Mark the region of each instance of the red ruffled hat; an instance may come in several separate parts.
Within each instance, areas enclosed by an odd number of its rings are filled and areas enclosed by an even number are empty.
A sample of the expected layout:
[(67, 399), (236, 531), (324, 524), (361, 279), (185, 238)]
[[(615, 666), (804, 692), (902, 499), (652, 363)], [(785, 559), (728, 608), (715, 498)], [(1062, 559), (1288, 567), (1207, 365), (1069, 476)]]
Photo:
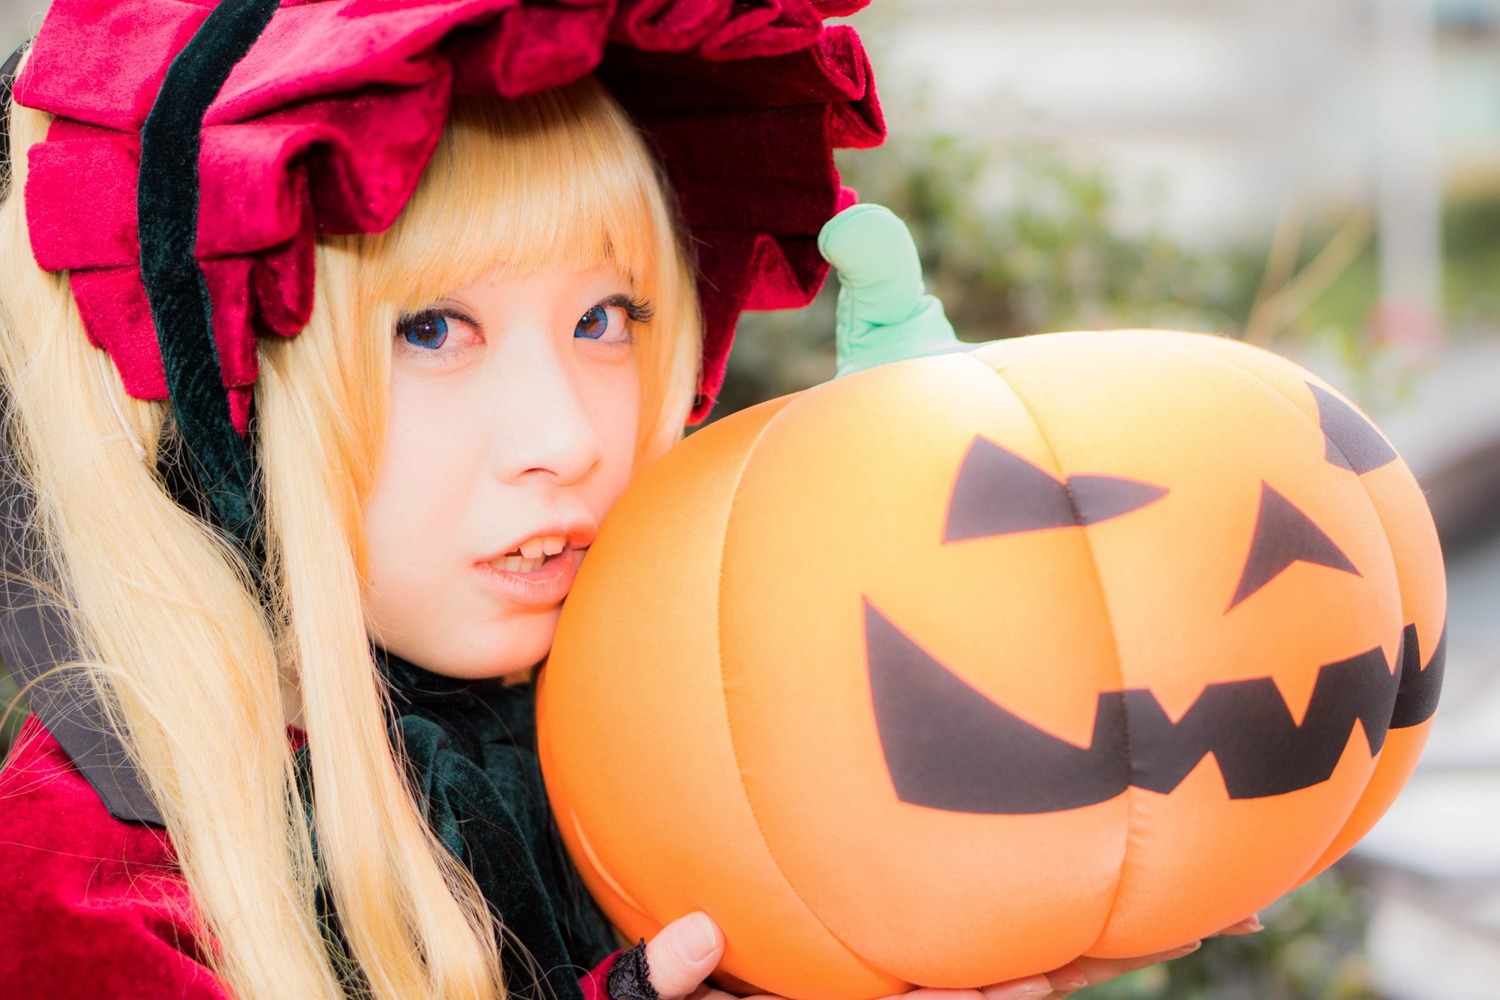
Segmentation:
[[(700, 420), (713, 405), (740, 310), (804, 306), (827, 274), (814, 242), (822, 223), (853, 200), (832, 163), (832, 148), (875, 146), (885, 133), (866, 58), (854, 30), (822, 21), (863, 7), (861, 0), (284, 0), (202, 117), (196, 256), (212, 301), (213, 332), (233, 423), (244, 432), (257, 368), (256, 335), (294, 335), (307, 323), (313, 300), (313, 244), (315, 235), (377, 232), (390, 225), (407, 201), (440, 135), (453, 91), (516, 97), (556, 87), (595, 71), (658, 149), (697, 250), (705, 329), (703, 369), (693, 417)], [(217, 0), (55, 0), (15, 88), (18, 102), (57, 116), (45, 141), (32, 147), (26, 193), (32, 250), (44, 270), (67, 271), (89, 338), (110, 353), (131, 396), (167, 399), (168, 385), (142, 277), (137, 204), (142, 129), (170, 65), (217, 5)]]

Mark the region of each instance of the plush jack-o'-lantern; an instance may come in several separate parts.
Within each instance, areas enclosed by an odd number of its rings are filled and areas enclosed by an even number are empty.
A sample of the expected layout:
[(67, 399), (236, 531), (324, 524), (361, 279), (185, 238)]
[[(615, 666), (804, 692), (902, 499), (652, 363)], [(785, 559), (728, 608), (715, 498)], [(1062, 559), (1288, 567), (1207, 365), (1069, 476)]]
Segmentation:
[(974, 986), (1050, 969), (1081, 955), (1132, 956), (1174, 947), (1242, 919), (1340, 857), (1391, 803), (1425, 741), (1441, 678), (1445, 596), (1437, 539), (1418, 485), (1382, 435), (1331, 387), (1288, 361), (1238, 342), (1200, 335), (1136, 331), (1031, 337), (961, 354), (889, 364), (745, 411), (702, 431), (643, 473), (608, 519), (567, 605), (541, 693), (543, 764), (563, 835), (591, 890), (627, 937), (648, 936), (684, 911), (706, 909), (727, 932), (726, 972), (769, 992), (823, 1000), (874, 996), (917, 986)]

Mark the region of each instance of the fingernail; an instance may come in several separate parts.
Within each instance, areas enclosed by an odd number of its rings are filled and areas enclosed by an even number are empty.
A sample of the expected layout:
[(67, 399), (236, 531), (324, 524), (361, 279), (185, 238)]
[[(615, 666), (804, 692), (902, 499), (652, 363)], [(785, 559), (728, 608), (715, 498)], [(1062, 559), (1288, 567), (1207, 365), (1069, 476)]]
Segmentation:
[(1034, 997), (1048, 995), (1052, 993), (1052, 987), (1049, 982), (1027, 984), (1015, 995), (1019, 998)]
[(1072, 974), (1062, 979), (1058, 986), (1061, 989), (1071, 991), (1081, 989), (1089, 984), (1086, 977), (1080, 973), (1076, 974)]
[(1257, 917), (1253, 916), (1225, 929), (1222, 933), (1233, 936), (1252, 934), (1265, 929)]
[(708, 958), (717, 947), (717, 939), (712, 922), (706, 915), (699, 913), (691, 916), (679, 930), (674, 943), (674, 948), (685, 962), (696, 964)]
[(1201, 948), (1202, 943), (1201, 940), (1179, 947), (1168, 954), (1175, 958), (1180, 958), (1197, 951)]

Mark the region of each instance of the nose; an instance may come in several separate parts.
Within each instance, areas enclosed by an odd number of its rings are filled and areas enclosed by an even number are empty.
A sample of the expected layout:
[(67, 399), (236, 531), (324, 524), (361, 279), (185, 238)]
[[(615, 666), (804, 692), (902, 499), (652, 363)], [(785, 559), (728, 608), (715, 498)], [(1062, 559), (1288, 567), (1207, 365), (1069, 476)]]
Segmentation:
[(497, 478), (508, 482), (530, 477), (546, 477), (561, 485), (583, 480), (601, 461), (603, 453), (597, 420), (579, 378), (562, 353), (543, 342), (534, 342), (499, 359), (502, 369), (494, 398), (490, 463)]

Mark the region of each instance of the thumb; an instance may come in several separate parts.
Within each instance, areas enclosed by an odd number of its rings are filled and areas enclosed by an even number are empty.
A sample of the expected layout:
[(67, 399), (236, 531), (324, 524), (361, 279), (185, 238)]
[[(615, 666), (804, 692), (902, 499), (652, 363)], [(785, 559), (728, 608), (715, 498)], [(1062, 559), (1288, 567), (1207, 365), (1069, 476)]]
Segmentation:
[(701, 985), (718, 964), (724, 952), (724, 941), (722, 933), (712, 919), (702, 912), (695, 912), (675, 920), (662, 929), (646, 946), (646, 956), (650, 983), (662, 1000), (683, 1000)]
[(903, 220), (882, 206), (866, 203), (853, 206), (828, 221), (817, 238), (820, 252), (838, 271), (840, 287), (836, 318), (837, 374), (844, 375), (889, 362), (957, 351), (965, 348), (956, 337), (939, 300), (925, 292), (917, 249)]

